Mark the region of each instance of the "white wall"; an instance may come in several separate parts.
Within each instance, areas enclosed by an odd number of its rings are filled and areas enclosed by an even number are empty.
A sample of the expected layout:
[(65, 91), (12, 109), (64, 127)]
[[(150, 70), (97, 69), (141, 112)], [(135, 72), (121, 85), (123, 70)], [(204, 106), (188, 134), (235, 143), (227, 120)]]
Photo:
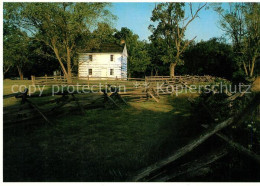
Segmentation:
[[(88, 77), (86, 76), (93, 77), (112, 77), (117, 78), (115, 77), (121, 78), (122, 53), (82, 53), (80, 54), (79, 55), (79, 66), (78, 73), (79, 77)], [(114, 55), (114, 61), (110, 61), (110, 55)], [(88, 69), (92, 69), (92, 75), (88, 75)], [(114, 69), (114, 75), (110, 75), (110, 69)], [(92, 55), (92, 61), (89, 60), (89, 55)]]

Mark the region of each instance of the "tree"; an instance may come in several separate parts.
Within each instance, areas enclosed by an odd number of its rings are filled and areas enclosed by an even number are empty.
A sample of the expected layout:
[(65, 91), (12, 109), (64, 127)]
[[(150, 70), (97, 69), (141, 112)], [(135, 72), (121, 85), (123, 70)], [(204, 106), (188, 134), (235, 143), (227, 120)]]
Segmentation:
[(7, 46), (9, 42), (9, 38), (8, 38), (10, 35), (10, 31), (11, 33), (12, 28), (9, 27), (7, 23), (4, 23), (3, 34), (3, 55), (4, 53), (3, 58), (4, 56), (3, 63), (3, 74), (5, 77), (5, 74), (9, 71), (12, 66), (13, 68), (14, 63), (11, 62), (13, 61), (9, 58), (12, 57), (10, 50), (8, 50), (9, 47)]
[(133, 77), (143, 77), (145, 76), (148, 69), (148, 67), (151, 63), (150, 56), (148, 52), (148, 44), (144, 41), (137, 41), (137, 44), (133, 49), (130, 57), (130, 53), (129, 56), (131, 61), (129, 67), (130, 65), (130, 69), (129, 70)]
[(258, 3), (246, 3), (243, 9), (244, 15), (245, 13), (246, 34), (243, 41), (245, 46), (244, 53), (246, 57), (247, 64), (245, 65), (245, 69), (246, 75), (250, 76), (248, 77), (253, 77), (256, 64), (257, 60), (260, 56), (260, 4)]
[(186, 63), (182, 66), (179, 66), (184, 74), (197, 75), (210, 75), (219, 77), (223, 77), (232, 80), (232, 74), (234, 70), (234, 65), (233, 67), (234, 62), (232, 52), (232, 47), (230, 44), (226, 44), (221, 38), (212, 38), (207, 41), (201, 41), (197, 43), (192, 43), (187, 49), (184, 53), (183, 57)]
[(4, 75), (6, 74), (11, 67), (13, 67), (17, 68), (21, 81), (24, 77), (24, 68), (28, 66), (30, 62), (28, 57), (29, 55), (29, 45), (30, 39), (25, 32), (23, 32), (19, 29), (11, 25), (6, 22), (4, 22), (4, 39), (3, 43), (4, 59)]
[(257, 3), (229, 3), (229, 9), (224, 9), (220, 4), (214, 4), (213, 8), (220, 16), (220, 26), (231, 39), (233, 44), (233, 50), (237, 64), (239, 68), (243, 68), (245, 76), (250, 77), (254, 76), (254, 70), (256, 62), (259, 57), (260, 39), (260, 5)]
[(191, 40), (184, 40), (185, 32), (190, 23), (196, 18), (198, 17), (198, 14), (201, 9), (206, 6), (206, 3), (202, 5), (199, 5), (195, 12), (193, 9), (192, 4), (193, 3), (189, 3), (190, 15), (186, 15), (185, 7), (185, 3), (159, 3), (155, 8), (152, 13), (151, 21), (155, 22), (159, 22), (156, 28), (151, 25), (150, 28), (153, 32), (156, 37), (161, 37), (165, 40), (165, 44), (167, 49), (166, 53), (162, 59), (165, 63), (170, 63), (170, 76), (173, 77), (175, 73), (175, 69), (176, 65), (180, 64), (184, 61), (181, 60), (182, 55), (185, 50), (189, 45), (196, 37)]
[(24, 72), (30, 76), (31, 75), (44, 76), (45, 74), (52, 75), (54, 71), (61, 71), (61, 67), (60, 66), (57, 62), (57, 60), (53, 51), (50, 47), (46, 46), (44, 42), (39, 41), (32, 38), (32, 41), (30, 42), (29, 51), (30, 51), (29, 60), (31, 61), (32, 65), (29, 73)]
[(108, 3), (4, 3), (4, 18), (13, 22), (20, 28), (21, 27), (27, 31), (38, 40), (43, 42), (52, 49), (68, 82), (71, 83), (72, 71), (72, 57), (76, 54), (78, 47), (78, 43), (80, 43), (87, 38), (88, 38), (89, 30), (95, 26), (99, 21), (103, 20), (108, 21), (115, 17), (106, 9)]
[(135, 34), (129, 29), (125, 27), (124, 26), (121, 30), (115, 33), (115, 37), (117, 42), (119, 43), (123, 41), (126, 45), (127, 46), (128, 58), (128, 77), (135, 76), (144, 76), (147, 69), (150, 63), (150, 58), (148, 52), (147, 45), (144, 41), (140, 41), (138, 40), (139, 36)]
[(92, 36), (96, 43), (100, 44), (103, 43), (112, 43), (116, 42), (116, 38), (114, 36), (117, 31), (116, 29), (112, 27), (107, 23), (106, 23), (100, 22), (102, 23), (98, 23), (97, 29), (94, 30), (92, 34)]

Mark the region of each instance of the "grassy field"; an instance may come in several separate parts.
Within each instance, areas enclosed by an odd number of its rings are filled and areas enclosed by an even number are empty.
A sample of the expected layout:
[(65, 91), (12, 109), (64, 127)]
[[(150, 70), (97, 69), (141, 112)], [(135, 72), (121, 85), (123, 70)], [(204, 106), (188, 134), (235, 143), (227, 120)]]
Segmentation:
[[(193, 98), (199, 95), (197, 93), (193, 94), (183, 92), (178, 95), (168, 95), (162, 96), (159, 103), (152, 100), (138, 102), (127, 98), (129, 106), (122, 106), (122, 109), (103, 108), (87, 110), (84, 115), (74, 112), (61, 116), (56, 116), (49, 118), (55, 125), (47, 125), (41, 118), (30, 122), (30, 125), (21, 124), (14, 127), (4, 129), (4, 181), (125, 181), (139, 170), (164, 158), (186, 144), (194, 137), (200, 135), (203, 130), (201, 126), (197, 125), (191, 113), (192, 109), (188, 98)], [(216, 172), (213, 173), (196, 181), (246, 181), (259, 180), (258, 168), (253, 161), (234, 152), (229, 154), (226, 158), (213, 164), (210, 168)], [(209, 142), (201, 146), (180, 161), (184, 163), (195, 157), (199, 157), (224, 143), (213, 138)], [(11, 94), (13, 85), (24, 85), (28, 87), (32, 81), (20, 81), (4, 80), (4, 95)], [(4, 99), (4, 112), (16, 107), (21, 107), (21, 99), (12, 98)], [(40, 97), (29, 99), (36, 104), (42, 109), (48, 109), (48, 105), (41, 104), (59, 97), (59, 96)], [(87, 95), (75, 95), (80, 99), (98, 96), (94, 94)], [(127, 82), (127, 90), (133, 89), (133, 82)], [(50, 92), (50, 87), (45, 87), (44, 93)], [(247, 135), (251, 133), (243, 131), (242, 135)], [(254, 121), (259, 124), (259, 117)], [(105, 80), (101, 84), (109, 84)], [(188, 180), (184, 178), (185, 181), (195, 181), (193, 180)], [(244, 136), (243, 141), (248, 136)], [(92, 84), (97, 83), (93, 81)]]
[[(179, 132), (189, 124), (190, 106), (186, 98), (192, 95), (184, 94), (177, 97), (175, 96), (163, 96), (159, 103), (153, 101), (141, 102), (129, 102), (131, 106), (125, 106), (122, 110), (112, 109), (101, 109), (87, 110), (84, 116), (71, 113), (67, 116), (51, 118), (55, 124), (54, 126), (45, 125), (43, 121), (35, 121), (35, 125), (13, 128), (4, 131), (4, 181), (123, 181), (138, 170), (166, 156), (188, 141), (189, 137), (187, 131)], [(4, 81), (4, 94), (9, 94), (12, 84), (25, 84), (29, 85), (30, 81), (9, 81)], [(16, 98), (9, 98), (4, 100), (4, 109), (8, 109), (9, 105), (20, 104)], [(31, 98), (35, 102), (40, 98)]]

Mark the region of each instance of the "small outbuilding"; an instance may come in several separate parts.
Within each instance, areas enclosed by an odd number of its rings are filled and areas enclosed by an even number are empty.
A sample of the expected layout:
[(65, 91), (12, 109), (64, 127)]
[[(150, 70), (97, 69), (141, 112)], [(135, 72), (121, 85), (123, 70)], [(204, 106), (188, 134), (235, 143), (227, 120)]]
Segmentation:
[(84, 78), (88, 77), (93, 78), (119, 78), (126, 79), (127, 77), (127, 49), (125, 43), (124, 45), (114, 44), (101, 44), (99, 48), (94, 48), (90, 50), (83, 53), (79, 53), (78, 60), (78, 77), (83, 79)]

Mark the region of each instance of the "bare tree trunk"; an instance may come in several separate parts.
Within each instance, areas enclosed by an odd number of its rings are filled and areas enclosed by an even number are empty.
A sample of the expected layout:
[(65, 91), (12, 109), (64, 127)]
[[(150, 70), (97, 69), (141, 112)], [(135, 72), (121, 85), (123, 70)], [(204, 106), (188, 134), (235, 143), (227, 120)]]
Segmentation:
[(253, 75), (254, 69), (256, 59), (255, 55), (252, 60), (252, 64), (250, 72), (250, 77), (254, 76)]
[(65, 67), (63, 63), (62, 62), (61, 58), (60, 58), (58, 50), (53, 43), (53, 49), (56, 56), (60, 64), (65, 77), (66, 77), (68, 83), (71, 83), (71, 76), (69, 76)]
[(7, 72), (8, 72), (11, 67), (11, 65), (9, 65), (5, 70), (4, 68), (3, 75), (3, 79), (4, 77)]
[(246, 66), (244, 61), (243, 64), (243, 65), (246, 76), (248, 76), (248, 71)]
[(23, 80), (23, 76), (24, 78), (23, 73), (21, 67), (17, 66), (18, 71), (20, 78), (20, 80)]
[(175, 75), (175, 71), (176, 63), (171, 63), (170, 66), (170, 77), (174, 77)]
[(72, 79), (71, 66), (71, 52), (68, 46), (66, 50), (67, 50), (67, 68), (68, 78), (67, 76), (68, 83), (72, 83)]

